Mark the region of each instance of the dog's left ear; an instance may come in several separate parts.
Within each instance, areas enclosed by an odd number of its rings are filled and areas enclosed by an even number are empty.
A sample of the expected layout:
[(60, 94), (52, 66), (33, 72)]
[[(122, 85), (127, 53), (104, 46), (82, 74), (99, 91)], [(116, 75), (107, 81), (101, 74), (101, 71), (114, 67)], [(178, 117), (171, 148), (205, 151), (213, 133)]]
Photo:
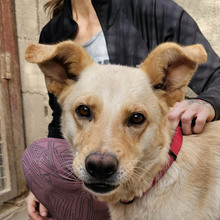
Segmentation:
[(157, 92), (158, 95), (167, 102), (168, 106), (173, 106), (176, 102), (181, 101), (184, 97), (186, 88), (193, 75), (197, 68), (198, 64), (206, 62), (207, 58), (207, 54), (205, 50), (202, 45), (198, 44), (184, 47), (179, 45), (175, 43), (163, 43), (154, 49), (145, 60), (141, 65), (140, 68), (145, 71), (148, 75), (152, 85)]
[(93, 62), (89, 55), (84, 48), (77, 44), (72, 41), (65, 41), (54, 45), (30, 44), (27, 48), (25, 53), (25, 57), (28, 62), (38, 64), (45, 76), (46, 85), (49, 92), (55, 94), (53, 95), (59, 96), (64, 89), (71, 83), (78, 78), (80, 74), (85, 68), (93, 63)]

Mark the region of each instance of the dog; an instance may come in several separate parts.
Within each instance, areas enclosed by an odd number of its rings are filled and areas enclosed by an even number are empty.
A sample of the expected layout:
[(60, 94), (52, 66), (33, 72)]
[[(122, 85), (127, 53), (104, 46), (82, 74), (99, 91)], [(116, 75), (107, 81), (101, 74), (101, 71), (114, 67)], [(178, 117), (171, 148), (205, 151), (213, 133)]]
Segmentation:
[(44, 74), (48, 91), (56, 95), (62, 108), (62, 132), (72, 149), (75, 156), (73, 167), (75, 174), (81, 179), (86, 190), (95, 195), (99, 200), (108, 202), (111, 218), (115, 220), (148, 220), (185, 219), (202, 220), (220, 219), (220, 122), (207, 123), (202, 134), (182, 136), (180, 127), (172, 128), (168, 121), (167, 116), (170, 109), (177, 102), (181, 101), (184, 97), (187, 86), (199, 64), (206, 62), (207, 56), (206, 52), (202, 45), (181, 46), (175, 43), (164, 43), (155, 48), (141, 64), (139, 68), (111, 64), (105, 65), (96, 64), (82, 47), (71, 41), (65, 41), (54, 45), (31, 44), (27, 47), (25, 56), (27, 61), (38, 64)]

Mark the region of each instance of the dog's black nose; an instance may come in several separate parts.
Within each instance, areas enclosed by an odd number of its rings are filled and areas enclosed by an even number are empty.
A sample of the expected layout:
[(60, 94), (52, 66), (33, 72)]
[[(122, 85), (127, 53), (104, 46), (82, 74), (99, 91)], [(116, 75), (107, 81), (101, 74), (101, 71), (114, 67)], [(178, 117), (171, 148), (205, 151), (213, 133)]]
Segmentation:
[(95, 152), (88, 155), (85, 160), (85, 164), (87, 172), (93, 177), (100, 179), (102, 179), (102, 180), (110, 177), (114, 174), (115, 174), (118, 168), (118, 161), (116, 157), (116, 156), (113, 155), (108, 153)]

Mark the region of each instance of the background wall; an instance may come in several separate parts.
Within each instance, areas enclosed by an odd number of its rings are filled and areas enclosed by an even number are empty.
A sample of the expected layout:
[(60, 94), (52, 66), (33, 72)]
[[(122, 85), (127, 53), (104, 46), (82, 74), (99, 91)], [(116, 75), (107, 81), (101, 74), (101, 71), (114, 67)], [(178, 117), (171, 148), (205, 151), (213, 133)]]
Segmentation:
[[(24, 112), (26, 139), (26, 144), (28, 145), (37, 139), (47, 137), (47, 126), (51, 119), (51, 112), (48, 106), (48, 98), (43, 75), (36, 65), (27, 63), (24, 59), (24, 53), (25, 49), (29, 43), (37, 43), (40, 31), (43, 26), (49, 19), (46, 15), (43, 9), (43, 5), (48, 0), (15, 0), (16, 8), (16, 13), (20, 60), (21, 71), (22, 89)], [(206, 36), (215, 50), (220, 56), (220, 0), (174, 0), (180, 5), (186, 9), (197, 22), (205, 36)]]
[(27, 146), (37, 139), (47, 137), (47, 126), (51, 119), (51, 114), (50, 109), (48, 106), (48, 97), (43, 75), (37, 66), (33, 64), (27, 63), (24, 58), (24, 53), (26, 48), (29, 43), (37, 43), (38, 41), (40, 31), (44, 25), (49, 19), (44, 11), (43, 7), (47, 0), (15, 0), (16, 8), (17, 34), (19, 47), (20, 67), (22, 87), (23, 106), (24, 112), (25, 131), (26, 139), (26, 144)]
[(214, 49), (219, 56), (220, 54), (220, 0), (175, 0), (175, 2), (179, 4), (181, 6), (195, 19), (203, 33), (209, 41)]

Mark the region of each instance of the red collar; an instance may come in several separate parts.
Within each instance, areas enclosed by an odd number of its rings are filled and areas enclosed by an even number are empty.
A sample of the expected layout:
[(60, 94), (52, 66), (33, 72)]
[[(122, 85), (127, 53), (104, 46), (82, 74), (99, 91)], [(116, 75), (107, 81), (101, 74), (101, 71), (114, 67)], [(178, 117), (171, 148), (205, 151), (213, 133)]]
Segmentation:
[[(153, 180), (152, 184), (148, 190), (143, 194), (145, 194), (160, 180), (167, 171), (174, 161), (175, 161), (180, 150), (182, 145), (182, 139), (183, 141), (182, 132), (180, 126), (178, 126), (174, 135), (169, 152), (168, 151), (169, 157), (169, 162), (165, 168), (163, 170), (159, 171), (155, 179)], [(135, 198), (129, 201), (124, 200), (120, 200), (121, 203), (124, 204), (131, 204), (137, 197), (133, 197)]]

